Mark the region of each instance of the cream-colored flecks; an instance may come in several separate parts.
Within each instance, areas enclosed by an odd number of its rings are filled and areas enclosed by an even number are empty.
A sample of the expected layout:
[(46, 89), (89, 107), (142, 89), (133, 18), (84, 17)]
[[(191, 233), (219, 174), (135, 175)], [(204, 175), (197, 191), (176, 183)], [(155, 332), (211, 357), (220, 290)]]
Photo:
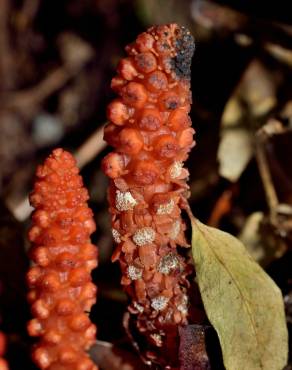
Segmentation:
[(137, 280), (142, 278), (142, 276), (143, 270), (133, 265), (129, 265), (128, 268), (128, 275), (131, 280)]
[(139, 229), (134, 233), (133, 238), (134, 243), (138, 246), (143, 246), (152, 243), (155, 239), (155, 230), (150, 227), (145, 227), (140, 229)]
[(122, 191), (117, 190), (116, 195), (116, 207), (118, 211), (127, 211), (131, 210), (136, 206), (137, 202), (129, 191), (125, 192), (120, 192)]
[(175, 161), (172, 165), (170, 169), (170, 177), (173, 179), (175, 179), (180, 176), (182, 171), (183, 165), (183, 163), (178, 161)]
[(162, 273), (163, 274), (167, 275), (173, 270), (179, 267), (179, 260), (177, 256), (173, 253), (170, 253), (161, 258), (161, 259), (158, 266), (158, 271)]
[(151, 307), (157, 311), (163, 311), (167, 306), (169, 299), (167, 297), (163, 296), (160, 296), (153, 298), (151, 302)]
[(112, 235), (115, 242), (116, 243), (121, 243), (121, 235), (118, 230), (114, 229), (112, 229)]
[(171, 199), (166, 203), (160, 204), (157, 210), (157, 214), (160, 215), (171, 214), (174, 208), (175, 204), (174, 200), (172, 199)]

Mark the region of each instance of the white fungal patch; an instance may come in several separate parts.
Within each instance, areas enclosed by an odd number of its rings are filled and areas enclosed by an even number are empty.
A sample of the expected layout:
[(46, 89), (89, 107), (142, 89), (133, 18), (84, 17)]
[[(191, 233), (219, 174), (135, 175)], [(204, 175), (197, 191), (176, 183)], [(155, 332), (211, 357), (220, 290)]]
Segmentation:
[(158, 271), (166, 275), (168, 275), (172, 270), (176, 269), (179, 265), (179, 260), (177, 256), (173, 253), (170, 253), (161, 258), (161, 259), (158, 266)]
[(150, 334), (150, 336), (156, 344), (157, 346), (161, 347), (163, 343), (162, 341), (162, 337), (161, 335), (157, 333), (152, 333), (154, 334)]
[(183, 163), (178, 161), (175, 161), (170, 168), (170, 172), (169, 170), (170, 176), (173, 180), (174, 179), (180, 176), (182, 171), (183, 165)]
[(117, 190), (116, 195), (116, 206), (117, 210), (121, 211), (125, 211), (132, 210), (135, 206), (137, 203), (137, 202), (129, 191), (125, 192), (120, 192), (122, 191)]
[(121, 243), (121, 235), (118, 230), (114, 229), (112, 229), (112, 234), (113, 238), (116, 243)]
[(138, 268), (137, 267), (133, 265), (129, 265), (128, 268), (127, 272), (130, 279), (133, 280), (137, 280), (142, 278), (142, 271), (143, 273), (142, 269)]
[(139, 229), (134, 233), (133, 238), (134, 243), (138, 246), (143, 246), (153, 242), (155, 239), (155, 230), (150, 227), (145, 227), (140, 229)]
[(180, 311), (182, 314), (187, 315), (188, 313), (188, 297), (185, 295), (184, 295), (181, 302), (177, 307), (178, 311)]
[(144, 309), (143, 306), (136, 302), (133, 302), (133, 304), (134, 308), (135, 308), (141, 313), (143, 313)]
[(171, 199), (166, 203), (160, 204), (157, 210), (157, 214), (160, 215), (171, 214), (174, 208), (175, 204), (174, 200), (172, 199)]
[(151, 307), (157, 311), (163, 311), (167, 306), (169, 299), (166, 297), (162, 296), (158, 296), (158, 297), (153, 298), (151, 302)]
[(175, 240), (178, 236), (180, 232), (181, 228), (181, 224), (180, 221), (176, 220), (173, 224), (169, 235), (170, 239)]

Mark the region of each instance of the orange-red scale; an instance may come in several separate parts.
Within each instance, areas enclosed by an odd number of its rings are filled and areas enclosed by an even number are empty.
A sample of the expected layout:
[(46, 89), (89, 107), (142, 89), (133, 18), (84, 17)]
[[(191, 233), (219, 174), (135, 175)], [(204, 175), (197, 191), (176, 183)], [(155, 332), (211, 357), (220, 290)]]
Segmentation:
[(87, 205), (88, 193), (85, 189), (75, 161), (71, 154), (61, 149), (56, 149), (37, 170), (34, 190), (30, 197), (31, 203), (35, 210), (32, 216), (33, 223), (29, 233), (29, 238), (32, 243), (30, 254), (33, 264), (27, 274), (27, 280), (29, 289), (28, 298), (34, 318), (28, 324), (28, 331), (31, 336), (40, 337), (33, 350), (33, 358), (39, 369), (60, 370), (97, 370), (86, 352), (95, 341), (96, 327), (91, 322), (88, 316), (90, 310), (96, 299), (96, 288), (91, 279), (91, 272), (97, 265), (97, 248), (91, 244), (90, 235), (95, 229), (92, 211)]
[(3, 333), (1, 331), (0, 333), (0, 370), (7, 370), (9, 369), (7, 361), (3, 358), (4, 354), (5, 354), (6, 346), (6, 339)]
[(165, 366), (177, 366), (177, 325), (186, 324), (188, 315), (188, 284), (187, 277), (192, 270), (177, 250), (177, 246), (188, 247), (184, 234), (185, 226), (181, 217), (181, 206), (188, 195), (188, 187), (186, 183), (188, 171), (182, 167), (190, 150), (194, 146), (193, 135), (189, 114), (191, 102), (190, 79), (190, 64), (194, 48), (193, 39), (186, 29), (175, 24), (150, 28), (139, 36), (134, 43), (126, 47), (128, 56), (119, 63), (117, 76), (113, 78), (111, 86), (118, 96), (107, 108), (109, 122), (104, 133), (105, 140), (115, 149), (103, 159), (103, 170), (110, 178), (109, 200), (112, 219), (113, 236), (117, 246), (112, 260), (119, 260), (123, 274), (122, 283), (132, 300), (128, 310), (135, 316), (138, 330), (145, 335), (149, 344), (146, 356), (154, 360), (159, 357)]

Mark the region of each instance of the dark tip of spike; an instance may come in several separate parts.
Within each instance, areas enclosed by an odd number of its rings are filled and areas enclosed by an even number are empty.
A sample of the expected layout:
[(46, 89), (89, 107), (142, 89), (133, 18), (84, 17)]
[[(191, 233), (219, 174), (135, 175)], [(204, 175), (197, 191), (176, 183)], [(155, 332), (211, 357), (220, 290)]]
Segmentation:
[(190, 79), (191, 75), (191, 63), (192, 59), (195, 49), (195, 44), (193, 36), (191, 34), (185, 27), (182, 26), (177, 28), (177, 35), (175, 43), (175, 47), (177, 52), (176, 56), (171, 59), (171, 66), (173, 71), (179, 79)]

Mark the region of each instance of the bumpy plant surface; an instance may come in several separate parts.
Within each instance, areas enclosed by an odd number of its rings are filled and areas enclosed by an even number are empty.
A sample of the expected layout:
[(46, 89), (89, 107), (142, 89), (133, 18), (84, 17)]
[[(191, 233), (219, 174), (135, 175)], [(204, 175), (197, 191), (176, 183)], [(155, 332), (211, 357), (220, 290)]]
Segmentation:
[(190, 66), (194, 48), (193, 38), (186, 29), (175, 24), (152, 27), (152, 28), (138, 36), (135, 42), (126, 47), (128, 56), (119, 62), (117, 76), (112, 79), (111, 87), (119, 95), (108, 107), (108, 118), (110, 122), (105, 129), (105, 140), (115, 149), (103, 159), (103, 168), (110, 181), (108, 196), (112, 221), (112, 234), (117, 246), (112, 259), (119, 260), (122, 272), (122, 283), (131, 299), (128, 309), (135, 318), (136, 327), (148, 343), (147, 357), (151, 359), (158, 357), (165, 363), (177, 362), (177, 326), (188, 322), (188, 284), (187, 276), (192, 272), (192, 268), (178, 252), (178, 246), (189, 247), (185, 237), (185, 225), (181, 216), (181, 209), (188, 195), (188, 186), (186, 182), (188, 172), (184, 165), (190, 150), (194, 145), (193, 136), (194, 132), (189, 115), (191, 102), (190, 79)]
[(33, 243), (30, 253), (34, 266), (30, 268), (27, 277), (28, 285), (30, 290), (28, 297), (34, 318), (28, 324), (29, 335), (39, 337), (39, 341), (33, 351), (33, 359), (40, 369), (60, 370), (93, 370), (97, 369), (85, 351), (89, 349), (95, 339), (96, 329), (89, 319), (88, 314), (96, 299), (96, 287), (91, 281), (91, 272), (97, 265), (97, 249), (90, 241), (90, 234), (96, 229), (91, 209), (87, 205), (88, 193), (84, 186), (74, 159), (71, 154), (60, 149), (56, 149), (46, 160), (44, 165), (38, 167), (33, 192), (30, 199), (35, 210), (32, 216), (33, 224), (29, 233), (29, 239)]

